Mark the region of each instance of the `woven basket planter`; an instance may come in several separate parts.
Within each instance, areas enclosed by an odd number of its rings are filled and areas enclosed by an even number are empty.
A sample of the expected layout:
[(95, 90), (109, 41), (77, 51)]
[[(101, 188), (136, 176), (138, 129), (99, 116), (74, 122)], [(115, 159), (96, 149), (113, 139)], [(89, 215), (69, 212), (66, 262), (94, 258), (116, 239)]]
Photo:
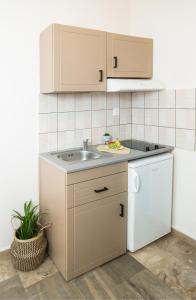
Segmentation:
[(45, 255), (47, 245), (47, 241), (44, 235), (43, 231), (41, 231), (36, 237), (26, 240), (21, 240), (17, 238), (15, 233), (14, 240), (11, 246), (11, 259), (13, 264), (15, 268), (21, 271), (30, 271), (35, 269), (43, 262)]

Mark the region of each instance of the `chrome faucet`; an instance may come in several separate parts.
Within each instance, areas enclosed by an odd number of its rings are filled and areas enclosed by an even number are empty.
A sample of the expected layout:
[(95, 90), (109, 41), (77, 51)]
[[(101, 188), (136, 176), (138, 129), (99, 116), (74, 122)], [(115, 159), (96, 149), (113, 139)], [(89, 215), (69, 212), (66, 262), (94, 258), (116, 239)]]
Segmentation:
[(83, 151), (87, 151), (88, 149), (88, 139), (87, 139), (83, 141)]

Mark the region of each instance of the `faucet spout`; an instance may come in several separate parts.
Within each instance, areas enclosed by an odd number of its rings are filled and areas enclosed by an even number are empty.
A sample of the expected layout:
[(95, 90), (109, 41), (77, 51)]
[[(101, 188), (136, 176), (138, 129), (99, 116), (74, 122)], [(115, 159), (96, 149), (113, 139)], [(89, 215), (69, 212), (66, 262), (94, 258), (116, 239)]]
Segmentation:
[(88, 149), (88, 139), (87, 139), (83, 141), (83, 151), (87, 151)]

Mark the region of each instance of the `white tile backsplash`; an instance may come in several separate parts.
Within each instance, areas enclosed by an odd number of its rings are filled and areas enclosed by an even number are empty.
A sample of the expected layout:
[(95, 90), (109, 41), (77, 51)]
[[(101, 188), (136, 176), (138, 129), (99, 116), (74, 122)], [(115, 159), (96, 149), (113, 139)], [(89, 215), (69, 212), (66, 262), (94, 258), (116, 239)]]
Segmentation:
[(140, 140), (144, 140), (144, 125), (132, 124), (132, 138), (135, 139)]
[(75, 112), (67, 112), (65, 113), (59, 113), (58, 116), (58, 131), (73, 130), (75, 129)]
[(144, 92), (135, 92), (133, 93), (132, 94), (132, 108), (144, 108)]
[(161, 90), (163, 91), (159, 91), (159, 108), (175, 108), (175, 90)]
[(75, 109), (76, 111), (80, 111), (91, 110), (91, 93), (77, 93), (75, 96)]
[(175, 128), (159, 127), (159, 143), (164, 145), (168, 145), (175, 146)]
[(55, 94), (49, 94), (45, 95), (41, 94), (39, 96), (39, 113), (48, 113), (57, 112), (57, 95)]
[(154, 91), (156, 92), (145, 92), (145, 108), (158, 108), (158, 91)]
[(76, 117), (75, 125), (75, 129), (84, 129), (91, 128), (92, 126), (91, 111), (80, 111), (82, 112), (78, 112), (74, 113), (76, 114), (75, 119)]
[(144, 109), (140, 108), (133, 108), (132, 111), (132, 123), (137, 124), (144, 124)]
[(75, 146), (75, 131), (66, 131), (62, 132), (58, 132), (58, 150), (68, 149), (70, 148), (74, 148)]
[(116, 108), (119, 109), (119, 93), (107, 93), (107, 109), (112, 109)]
[(92, 94), (92, 110), (102, 110), (106, 109), (106, 93), (104, 92), (95, 92), (93, 93)]
[(72, 92), (72, 94), (59, 94), (57, 95), (58, 99), (58, 112), (74, 112), (75, 110), (75, 96)]
[[(107, 126), (110, 126), (119, 125), (119, 113), (118, 114), (116, 109), (112, 109), (114, 110), (107, 110)], [(119, 112), (119, 110), (117, 111)]]
[(130, 124), (131, 122), (131, 108), (121, 108), (120, 111), (120, 124)]
[(106, 133), (107, 130), (106, 127), (102, 127), (98, 128), (92, 128), (92, 144), (94, 145), (103, 143), (102, 137), (104, 133)]
[(92, 140), (91, 142), (91, 136), (92, 134), (91, 129), (84, 129), (80, 130), (76, 130), (75, 133), (75, 147), (82, 147), (83, 145), (83, 141), (87, 139), (88, 139), (88, 143), (91, 144)]
[(145, 141), (154, 143), (158, 143), (158, 127), (156, 126), (145, 126)]
[(158, 109), (145, 109), (145, 125), (151, 125), (158, 126)]
[(195, 89), (174, 90), (170, 89), (157, 92), (111, 93), (100, 92), (86, 93), (72, 93), (44, 95), (40, 95), (39, 100), (39, 144), (40, 152), (45, 152), (54, 150), (81, 146), (83, 139), (87, 139), (94, 144), (101, 143), (103, 134), (107, 131), (116, 138), (125, 139), (133, 138), (147, 141), (157, 143), (167, 144), (181, 148), (193, 151), (195, 147), (195, 124), (196, 120), (195, 97)]
[(120, 108), (131, 108), (131, 93), (130, 93), (122, 92), (124, 93), (120, 93)]
[(95, 127), (102, 127), (106, 126), (106, 110), (100, 110), (96, 111), (92, 111), (92, 125), (93, 129)]
[(159, 109), (159, 126), (164, 127), (175, 127), (175, 109)]
[(127, 124), (125, 125), (120, 125), (120, 139), (122, 140), (127, 139), (131, 139), (132, 130), (132, 126), (131, 124)]

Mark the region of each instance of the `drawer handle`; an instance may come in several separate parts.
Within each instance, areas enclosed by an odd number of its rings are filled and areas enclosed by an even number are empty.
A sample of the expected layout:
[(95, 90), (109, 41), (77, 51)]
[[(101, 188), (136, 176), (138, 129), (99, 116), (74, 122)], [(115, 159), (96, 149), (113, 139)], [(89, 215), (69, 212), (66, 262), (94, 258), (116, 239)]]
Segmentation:
[(122, 217), (124, 217), (124, 205), (122, 204), (120, 204), (121, 211), (119, 216)]
[(100, 76), (99, 82), (102, 82), (103, 80), (103, 70), (99, 70)]
[(115, 56), (113, 57), (114, 61), (114, 65), (113, 68), (117, 68), (118, 66), (118, 60), (117, 56)]
[(94, 192), (97, 193), (103, 192), (109, 190), (107, 189), (109, 188), (105, 187), (101, 189), (95, 189)]

